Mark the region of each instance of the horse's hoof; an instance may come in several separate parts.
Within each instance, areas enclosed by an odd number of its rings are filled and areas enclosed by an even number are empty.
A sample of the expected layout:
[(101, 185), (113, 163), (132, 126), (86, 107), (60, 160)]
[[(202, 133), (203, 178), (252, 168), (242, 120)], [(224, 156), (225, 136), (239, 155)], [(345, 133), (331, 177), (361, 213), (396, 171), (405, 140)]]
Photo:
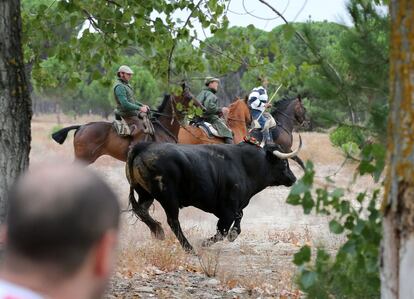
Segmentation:
[(192, 246), (191, 245), (187, 245), (183, 247), (186, 253), (196, 255), (196, 253)]
[(211, 241), (211, 237), (210, 239), (204, 240), (201, 245), (203, 247), (209, 247), (215, 243), (212, 239)]
[(156, 229), (156, 231), (152, 233), (152, 235), (155, 239), (160, 240), (165, 240), (165, 234), (162, 228), (160, 227)]
[(236, 230), (232, 229), (227, 236), (228, 241), (230, 242), (234, 242), (238, 236), (239, 234)]

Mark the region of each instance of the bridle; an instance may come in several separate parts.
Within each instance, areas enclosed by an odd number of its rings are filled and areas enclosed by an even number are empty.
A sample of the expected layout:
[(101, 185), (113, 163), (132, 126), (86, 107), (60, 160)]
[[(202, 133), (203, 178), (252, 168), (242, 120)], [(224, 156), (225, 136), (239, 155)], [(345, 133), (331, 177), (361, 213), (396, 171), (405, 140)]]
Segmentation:
[[(178, 118), (178, 114), (176, 111), (175, 105), (177, 104), (176, 100), (174, 95), (170, 95), (170, 99), (169, 100), (172, 113), (170, 115), (156, 111), (155, 111), (151, 113), (162, 116), (169, 118), (171, 118), (171, 125), (173, 125), (174, 121), (177, 121), (181, 127), (181, 124)], [(161, 129), (165, 131), (177, 144), (178, 142), (178, 138), (167, 128), (157, 119), (151, 121), (159, 125)]]
[(292, 117), (284, 112), (279, 110), (277, 107), (275, 110), (277, 114), (278, 113), (284, 116), (290, 120), (291, 120), (298, 123), (300, 127), (303, 126), (303, 125), (305, 121), (305, 118), (300, 124), (296, 117)]

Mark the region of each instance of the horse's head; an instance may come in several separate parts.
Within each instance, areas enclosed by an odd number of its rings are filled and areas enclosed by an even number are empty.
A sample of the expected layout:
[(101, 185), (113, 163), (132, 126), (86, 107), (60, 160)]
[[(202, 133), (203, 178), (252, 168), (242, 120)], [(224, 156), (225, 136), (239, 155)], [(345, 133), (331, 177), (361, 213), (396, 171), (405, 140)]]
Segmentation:
[(252, 120), (249, 108), (246, 100), (237, 97), (233, 103), (228, 107), (228, 113), (226, 118), (228, 126), (231, 128), (234, 134), (234, 139), (235, 143), (242, 142), (243, 138), (247, 133), (247, 129), (250, 125)]
[(247, 102), (247, 98), (243, 99), (241, 99), (238, 97), (236, 97), (232, 104), (229, 106), (229, 110), (228, 117), (231, 121), (231, 119), (236, 119), (242, 121), (248, 126), (251, 124), (252, 118), (251, 120), (251, 115)]
[(297, 122), (301, 125), (306, 121), (306, 109), (303, 105), (303, 103), (300, 95), (299, 95), (293, 100), (294, 110), (294, 116)]
[(187, 111), (191, 102), (194, 106), (199, 107), (200, 105), (191, 92), (187, 84), (184, 82), (182, 85), (182, 93), (179, 95), (170, 94), (172, 95), (165, 95), (164, 99), (158, 109), (158, 112), (166, 114), (171, 114), (174, 118), (177, 117), (180, 119), (182, 119)]
[(303, 105), (300, 95), (295, 98), (289, 99), (285, 98), (276, 102), (273, 109), (271, 113), (275, 119), (280, 121), (279, 117), (283, 118), (284, 117), (296, 121), (298, 124), (303, 125), (306, 119), (306, 109)]

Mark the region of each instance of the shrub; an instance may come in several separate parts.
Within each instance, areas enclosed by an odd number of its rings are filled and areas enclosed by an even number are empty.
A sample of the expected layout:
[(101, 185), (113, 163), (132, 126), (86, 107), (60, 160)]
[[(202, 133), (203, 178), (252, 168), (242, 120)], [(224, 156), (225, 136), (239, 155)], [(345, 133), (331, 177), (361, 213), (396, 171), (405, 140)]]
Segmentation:
[[(380, 189), (367, 190), (358, 194), (354, 201), (350, 201), (345, 195), (346, 190), (335, 187), (335, 182), (327, 177), (328, 184), (320, 188), (314, 186), (315, 173), (312, 162), (308, 161), (305, 174), (292, 188), (287, 201), (289, 204), (302, 206), (306, 215), (314, 211), (318, 214), (327, 215), (331, 218), (329, 228), (332, 233), (345, 235), (345, 243), (341, 245), (335, 254), (331, 254), (322, 248), (313, 249), (308, 246), (302, 247), (299, 252), (295, 254), (293, 262), (299, 267), (297, 282), (302, 291), (306, 292), (308, 298), (326, 299), (331, 298), (380, 298), (379, 252), (381, 237), (381, 226), (382, 216), (379, 209), (379, 199)], [(385, 164), (385, 148), (379, 144), (367, 144), (359, 153), (359, 163), (356, 176), (360, 175), (369, 174), (373, 176), (375, 182), (379, 183)]]
[(338, 127), (335, 130), (330, 133), (330, 140), (335, 146), (342, 147), (343, 144), (347, 143), (352, 142), (360, 146), (363, 144), (364, 138), (363, 132), (361, 128), (354, 126), (342, 125)]

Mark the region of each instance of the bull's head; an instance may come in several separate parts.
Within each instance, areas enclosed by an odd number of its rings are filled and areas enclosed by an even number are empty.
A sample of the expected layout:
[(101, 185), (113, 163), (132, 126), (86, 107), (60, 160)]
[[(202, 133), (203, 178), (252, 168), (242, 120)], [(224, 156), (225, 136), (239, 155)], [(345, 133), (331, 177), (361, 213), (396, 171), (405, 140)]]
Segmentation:
[(296, 156), (299, 152), (302, 146), (302, 140), (299, 134), (299, 145), (297, 149), (290, 153), (283, 153), (279, 145), (269, 145), (265, 147), (268, 154), (272, 161), (272, 174), (274, 181), (275, 185), (291, 186), (295, 183), (296, 179), (295, 175), (294, 175), (289, 166), (288, 159)]

